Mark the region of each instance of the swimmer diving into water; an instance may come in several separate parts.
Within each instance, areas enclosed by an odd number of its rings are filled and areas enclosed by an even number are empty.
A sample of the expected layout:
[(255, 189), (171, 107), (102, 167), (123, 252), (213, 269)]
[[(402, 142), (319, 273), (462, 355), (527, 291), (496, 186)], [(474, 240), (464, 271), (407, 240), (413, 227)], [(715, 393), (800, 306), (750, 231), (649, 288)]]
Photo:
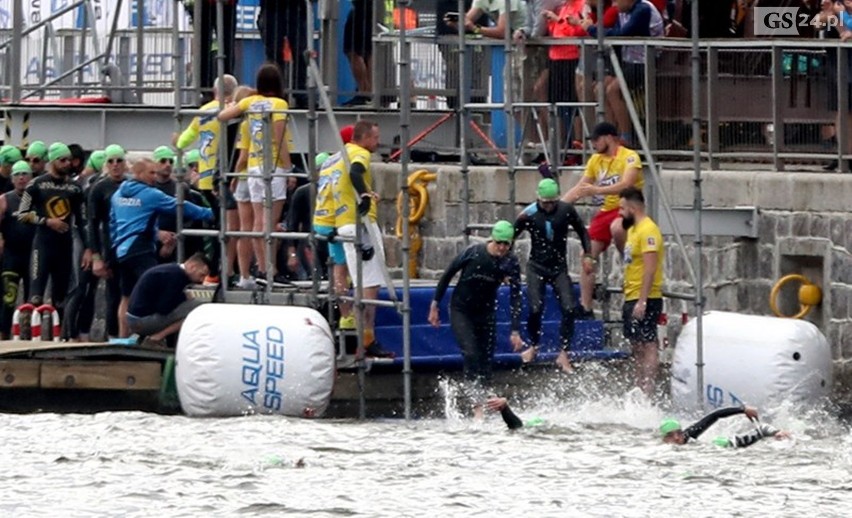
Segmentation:
[[(757, 409), (743, 405), (739, 407), (732, 407), (717, 409), (685, 429), (682, 429), (680, 423), (673, 419), (666, 419), (661, 423), (660, 430), (663, 442), (671, 444), (685, 444), (691, 440), (695, 440), (719, 419), (740, 414), (744, 414), (751, 420), (756, 423), (755, 430), (730, 437), (717, 437), (713, 442), (718, 446), (743, 448), (750, 446), (767, 437), (773, 437), (777, 439), (785, 439), (790, 437), (788, 432), (779, 430), (770, 425), (759, 423)], [(510, 408), (506, 398), (498, 397), (491, 397), (486, 403), (487, 409), (499, 413), (509, 429), (516, 429), (524, 427), (524, 423)]]

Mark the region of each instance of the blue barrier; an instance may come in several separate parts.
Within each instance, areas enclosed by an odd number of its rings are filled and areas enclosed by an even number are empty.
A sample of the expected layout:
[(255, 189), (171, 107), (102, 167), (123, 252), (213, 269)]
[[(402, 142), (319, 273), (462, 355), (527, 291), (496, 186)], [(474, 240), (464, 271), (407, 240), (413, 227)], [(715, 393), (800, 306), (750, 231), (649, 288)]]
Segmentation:
[[(449, 289), (440, 307), (442, 322), (439, 328), (432, 327), (427, 320), (429, 310), (435, 287), (411, 287), (411, 340), (412, 360), (414, 367), (443, 368), (460, 368), (462, 364), (461, 356), (449, 323), (448, 305), (452, 295), (453, 287)], [(626, 355), (620, 351), (604, 350), (604, 324), (597, 320), (578, 320), (570, 349), (573, 360), (611, 359), (622, 358)], [(520, 356), (512, 351), (509, 339), (510, 330), (509, 287), (502, 287), (498, 295), (497, 322), (497, 343), (494, 362), (499, 367), (514, 367), (521, 364)], [(542, 338), (538, 361), (552, 361), (559, 353), (559, 327), (562, 317), (555, 298), (548, 286), (542, 326)], [(402, 323), (400, 314), (393, 309), (379, 307), (376, 316), (376, 337), (385, 349), (395, 352), (397, 356), (395, 363), (401, 364), (402, 350)], [(526, 340), (526, 318), (528, 312), (524, 287), (521, 332)], [(388, 292), (383, 288), (379, 298), (388, 299)], [(579, 288), (575, 285), (575, 301), (579, 296)], [(401, 300), (401, 290), (397, 288), (397, 295)]]

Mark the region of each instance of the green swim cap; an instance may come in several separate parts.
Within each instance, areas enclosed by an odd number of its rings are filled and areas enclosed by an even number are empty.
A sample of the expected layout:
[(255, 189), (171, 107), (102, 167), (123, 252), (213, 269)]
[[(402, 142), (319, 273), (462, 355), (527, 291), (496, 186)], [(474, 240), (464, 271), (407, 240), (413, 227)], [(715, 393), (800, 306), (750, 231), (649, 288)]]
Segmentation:
[(524, 422), (524, 427), (535, 427), (544, 425), (545, 423), (546, 425), (546, 420), (540, 417), (534, 417)]
[(168, 159), (175, 160), (176, 156), (175, 152), (168, 146), (160, 146), (154, 150), (153, 155), (155, 161), (159, 161), (164, 159)]
[(15, 162), (12, 168), (12, 173), (11, 171), (12, 176), (23, 174), (32, 174), (32, 171), (28, 162), (22, 160), (18, 160), (20, 161)]
[(664, 437), (670, 433), (681, 429), (680, 423), (674, 419), (668, 418), (663, 420), (660, 426), (660, 434)]
[(120, 145), (116, 144), (111, 144), (104, 149), (105, 159), (125, 159), (125, 151)]
[(106, 160), (106, 152), (102, 150), (98, 150), (91, 153), (85, 166), (96, 171), (101, 171), (103, 167)]
[(48, 158), (51, 162), (59, 159), (72, 156), (70, 149), (66, 144), (59, 142), (55, 142), (50, 145), (48, 152)]
[(32, 143), (27, 149), (25, 155), (28, 157), (36, 157), (40, 158), (44, 161), (48, 156), (48, 150), (46, 145), (43, 141), (37, 140)]
[(330, 154), (326, 152), (323, 152), (318, 154), (315, 158), (315, 163), (317, 168), (320, 168), (323, 164), (330, 156)]
[(4, 165), (13, 164), (24, 159), (20, 149), (12, 145), (5, 145), (0, 148), (0, 165)]
[(552, 179), (548, 178), (540, 181), (537, 190), (537, 194), (539, 199), (548, 200), (558, 198), (559, 194), (559, 186), (557, 182)]
[(509, 221), (501, 220), (496, 223), (492, 229), (491, 236), (492, 240), (497, 241), (513, 241), (514, 233), (514, 227)]
[(721, 447), (730, 447), (732, 446), (732, 442), (728, 438), (721, 436), (717, 437), (713, 440), (714, 444)]
[(187, 152), (184, 156), (184, 163), (188, 165), (195, 163), (199, 163), (201, 159), (201, 155), (199, 150), (194, 149)]

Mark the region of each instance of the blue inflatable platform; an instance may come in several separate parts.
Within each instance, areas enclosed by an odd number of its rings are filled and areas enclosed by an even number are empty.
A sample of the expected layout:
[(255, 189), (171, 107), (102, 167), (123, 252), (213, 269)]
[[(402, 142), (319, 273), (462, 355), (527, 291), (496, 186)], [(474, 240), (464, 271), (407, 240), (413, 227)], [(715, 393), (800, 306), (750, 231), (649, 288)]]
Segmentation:
[[(441, 327), (435, 328), (426, 321), (435, 290), (435, 286), (411, 286), (411, 340), (412, 364), (415, 368), (455, 370), (462, 368), (462, 357), (450, 327), (448, 307), (454, 287), (450, 287), (440, 307)], [(573, 361), (622, 359), (627, 356), (625, 352), (604, 349), (604, 331), (603, 322), (596, 320), (577, 320), (570, 353)], [(494, 361), (497, 368), (513, 368), (523, 364), (519, 354), (513, 352), (509, 340), (510, 331), (509, 288), (504, 285), (498, 294), (497, 327), (497, 345)], [(554, 361), (559, 352), (559, 329), (561, 317), (557, 302), (548, 286), (542, 328), (542, 344), (535, 363)], [(376, 337), (385, 349), (396, 352), (395, 366), (402, 366), (402, 316), (391, 308), (378, 307), (376, 319)], [(526, 320), (528, 313), (526, 302), (526, 291), (524, 286), (521, 335), (526, 342)], [(384, 288), (380, 294), (380, 299), (388, 299), (388, 292)], [(575, 284), (575, 300), (579, 300), (579, 289)], [(397, 289), (397, 297), (402, 298), (401, 289)]]

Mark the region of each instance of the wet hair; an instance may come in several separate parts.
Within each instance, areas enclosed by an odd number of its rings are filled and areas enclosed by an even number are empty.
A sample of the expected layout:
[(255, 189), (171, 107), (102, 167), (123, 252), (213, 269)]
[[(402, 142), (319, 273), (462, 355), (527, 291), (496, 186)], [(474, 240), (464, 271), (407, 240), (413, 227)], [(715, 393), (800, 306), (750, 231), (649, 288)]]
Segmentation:
[(620, 192), (620, 198), (627, 200), (629, 202), (635, 202), (644, 205), (645, 201), (644, 195), (641, 190), (631, 186), (626, 188)]
[(269, 97), (285, 98), (285, 94), (283, 85), (283, 81), (280, 70), (276, 64), (270, 63), (266, 63), (258, 70), (256, 78), (256, 86), (259, 94)]
[(352, 139), (355, 143), (360, 141), (372, 132), (373, 128), (378, 127), (378, 123), (368, 120), (359, 120), (354, 126), (353, 134)]

